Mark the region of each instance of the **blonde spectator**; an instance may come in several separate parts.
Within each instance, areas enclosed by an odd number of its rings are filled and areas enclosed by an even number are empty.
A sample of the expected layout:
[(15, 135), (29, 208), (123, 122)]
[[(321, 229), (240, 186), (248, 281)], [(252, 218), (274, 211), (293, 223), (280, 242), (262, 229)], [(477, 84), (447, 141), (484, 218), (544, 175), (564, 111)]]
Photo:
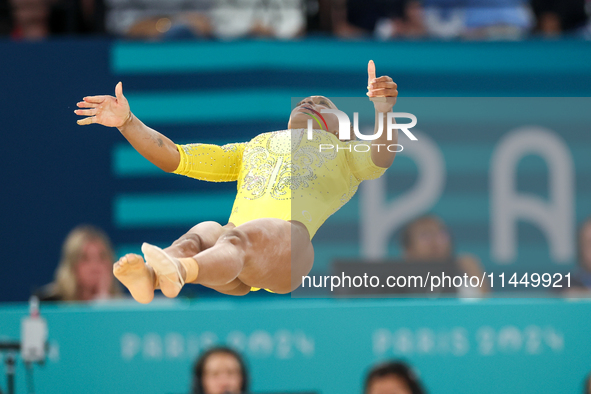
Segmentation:
[(56, 270), (54, 283), (44, 286), (39, 293), (41, 301), (88, 301), (102, 299), (121, 298), (122, 292), (112, 273), (112, 269), (115, 259), (114, 253), (109, 238), (102, 230), (90, 225), (81, 225), (72, 230), (66, 238), (62, 247), (62, 253), (60, 262)]

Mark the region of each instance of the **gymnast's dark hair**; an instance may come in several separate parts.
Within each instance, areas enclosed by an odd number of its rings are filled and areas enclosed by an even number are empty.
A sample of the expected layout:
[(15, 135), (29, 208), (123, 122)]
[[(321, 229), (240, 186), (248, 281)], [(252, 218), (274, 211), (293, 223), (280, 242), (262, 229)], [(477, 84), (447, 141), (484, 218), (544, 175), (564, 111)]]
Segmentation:
[(209, 357), (215, 354), (228, 354), (234, 357), (238, 362), (240, 366), (242, 377), (241, 393), (248, 393), (249, 384), (247, 371), (245, 362), (238, 352), (228, 347), (218, 346), (209, 349), (200, 356), (194, 365), (193, 370), (192, 388), (191, 393), (194, 394), (206, 394), (204, 390), (202, 381), (206, 362)]
[(368, 390), (375, 379), (390, 376), (395, 376), (403, 379), (411, 391), (412, 394), (425, 394), (427, 393), (410, 366), (402, 362), (394, 361), (390, 361), (374, 366), (369, 372), (365, 381), (364, 393), (367, 394)]

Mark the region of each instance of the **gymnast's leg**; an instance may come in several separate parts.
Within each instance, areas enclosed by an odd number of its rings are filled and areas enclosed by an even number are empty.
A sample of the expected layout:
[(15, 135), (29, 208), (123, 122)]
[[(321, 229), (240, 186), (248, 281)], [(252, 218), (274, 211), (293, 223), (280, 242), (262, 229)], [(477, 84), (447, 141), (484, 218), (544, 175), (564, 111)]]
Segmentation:
[[(154, 290), (160, 288), (159, 278), (154, 271), (153, 267), (144, 263), (142, 256), (135, 254), (127, 254), (120, 259), (114, 266), (113, 270), (114, 274), (122, 284), (127, 287), (135, 300), (141, 303), (149, 303), (154, 298)], [(209, 221), (197, 224), (165, 250), (170, 256), (177, 258), (190, 257), (214, 245), (221, 234), (235, 226), (230, 223), (226, 226), (222, 226), (218, 223)], [(187, 274), (183, 266), (179, 264), (179, 268), (184, 278)], [(171, 284), (166, 281), (163, 284), (165, 292)], [(174, 296), (179, 293), (173, 291)]]
[(161, 288), (167, 296), (175, 296), (185, 282), (198, 283), (225, 293), (238, 295), (247, 293), (250, 287), (265, 288), (278, 293), (287, 293), (300, 286), (302, 276), (309, 272), (313, 263), (313, 250), (307, 229), (300, 222), (291, 222), (278, 219), (266, 218), (251, 221), (225, 231), (217, 240), (214, 245), (201, 251), (190, 258), (175, 258), (165, 251), (151, 245), (144, 244), (143, 249), (148, 263), (154, 267), (159, 279)]

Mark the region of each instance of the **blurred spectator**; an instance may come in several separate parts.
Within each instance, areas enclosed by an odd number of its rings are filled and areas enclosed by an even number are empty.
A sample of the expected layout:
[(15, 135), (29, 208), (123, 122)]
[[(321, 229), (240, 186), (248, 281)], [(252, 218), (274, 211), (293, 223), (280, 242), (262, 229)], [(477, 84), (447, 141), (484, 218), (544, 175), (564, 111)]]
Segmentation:
[(587, 19), (585, 7), (586, 0), (531, 0), (532, 7), (537, 19), (536, 31), (547, 37), (555, 37), (565, 32), (573, 32), (584, 29)]
[(525, 38), (532, 26), (532, 19), (527, 2), (523, 0), (424, 0), (424, 11), (426, 28), (431, 36), (446, 39), (461, 37), (472, 39), (516, 39)]
[(404, 17), (396, 23), (397, 29), (396, 29), (400, 36), (407, 38), (420, 38), (426, 36), (427, 32), (424, 22), (424, 11), (421, 2), (417, 0), (406, 1), (404, 8)]
[(49, 20), (50, 10), (49, 5), (47, 0), (10, 0), (12, 25), (11, 38), (15, 40), (38, 40), (47, 37), (50, 33)]
[(50, 0), (52, 4), (49, 23), (50, 25), (51, 34), (101, 34), (105, 33), (105, 6), (103, 0)]
[(259, 37), (268, 37), (284, 39), (294, 38), (304, 34), (306, 27), (306, 18), (303, 0), (217, 0), (212, 10), (211, 17), (215, 36), (224, 39), (231, 39), (250, 36)]
[(105, 0), (107, 6), (106, 21), (106, 28), (109, 33), (115, 35), (141, 39), (176, 39), (187, 38), (192, 39), (196, 38), (209, 37), (212, 32), (211, 24), (208, 15), (214, 2), (213, 0), (169, 0), (165, 1), (153, 0)]
[(235, 351), (226, 347), (216, 347), (208, 350), (198, 358), (193, 370), (192, 389), (192, 394), (240, 394), (248, 392), (249, 384), (248, 374), (246, 368), (245, 363), (241, 356)]
[(590, 216), (581, 226), (578, 233), (578, 267), (576, 271), (572, 273), (570, 281), (570, 288), (568, 285), (568, 281), (565, 279), (561, 282), (563, 294), (567, 296), (583, 296), (587, 297), (591, 296), (591, 218)]
[[(426, 262), (443, 262), (454, 259), (460, 274), (464, 275), (482, 277), (483, 271), (479, 260), (476, 256), (464, 254), (456, 256), (453, 246), (451, 236), (444, 223), (437, 217), (433, 215), (425, 215), (407, 224), (403, 230), (402, 235), (402, 245), (404, 253), (404, 258), (409, 261)], [(459, 289), (460, 296), (476, 296), (483, 293), (487, 293), (489, 289), (488, 284), (485, 282), (481, 288), (476, 288), (468, 287)]]
[(332, 16), (333, 32), (338, 36), (344, 38), (351, 38), (369, 36), (376, 34), (383, 39), (395, 36), (395, 20), (401, 20), (404, 15), (404, 0), (334, 0), (332, 10)]
[(423, 1), (424, 7), (425, 23), (428, 34), (436, 38), (449, 39), (457, 38), (464, 34), (466, 27), (466, 12), (463, 4), (455, 0), (427, 0)]
[(107, 28), (110, 33), (133, 38), (161, 39), (198, 38), (216, 37), (223, 39), (231, 39), (247, 37), (295, 38), (305, 33), (306, 17), (303, 0), (169, 0), (165, 2), (154, 0), (106, 0), (108, 6), (107, 21)]
[(425, 20), (424, 11), (420, 1), (416, 0), (402, 0), (398, 5), (402, 10), (400, 14), (396, 13), (390, 18), (380, 18), (377, 22), (374, 34), (378, 39), (390, 39), (394, 38), (413, 39), (426, 37), (427, 31), (425, 24)]
[(591, 372), (586, 378), (584, 382), (584, 385), (583, 394), (591, 394)]
[(56, 270), (54, 282), (41, 288), (38, 294), (41, 301), (87, 301), (120, 297), (122, 293), (120, 288), (112, 273), (112, 269), (114, 262), (114, 255), (109, 238), (101, 229), (88, 225), (81, 225), (72, 230), (68, 235), (62, 247), (62, 253), (60, 263)]
[(10, 9), (10, 5), (9, 0), (0, 0), (0, 36), (5, 36), (10, 35), (11, 29)]
[(364, 394), (425, 394), (426, 392), (417, 376), (406, 363), (392, 361), (374, 366), (367, 375), (364, 388)]
[(306, 12), (306, 29), (307, 33), (315, 33), (317, 32), (330, 33), (332, 30), (331, 12), (333, 0), (304, 0), (305, 4), (304, 8)]
[(525, 0), (466, 0), (465, 14), (466, 22), (466, 28), (465, 37), (471, 39), (507, 39), (511, 40), (524, 38), (533, 26), (532, 18)]

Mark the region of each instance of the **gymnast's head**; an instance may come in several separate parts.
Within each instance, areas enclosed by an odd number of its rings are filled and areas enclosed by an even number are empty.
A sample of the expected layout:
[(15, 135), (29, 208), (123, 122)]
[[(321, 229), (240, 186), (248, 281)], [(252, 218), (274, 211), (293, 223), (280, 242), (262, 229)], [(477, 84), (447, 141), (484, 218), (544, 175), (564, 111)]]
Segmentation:
[(215, 347), (208, 350), (200, 356), (195, 365), (193, 371), (193, 383), (192, 394), (239, 394), (248, 392), (248, 375), (244, 361), (240, 354), (230, 348), (224, 347)]
[(338, 109), (334, 103), (329, 99), (323, 96), (309, 96), (298, 103), (291, 113), (288, 125), (288, 129), (307, 129), (309, 119), (313, 120), (313, 129), (321, 129), (330, 132), (338, 137), (339, 124), (336, 115), (332, 114), (321, 114), (322, 109)]

